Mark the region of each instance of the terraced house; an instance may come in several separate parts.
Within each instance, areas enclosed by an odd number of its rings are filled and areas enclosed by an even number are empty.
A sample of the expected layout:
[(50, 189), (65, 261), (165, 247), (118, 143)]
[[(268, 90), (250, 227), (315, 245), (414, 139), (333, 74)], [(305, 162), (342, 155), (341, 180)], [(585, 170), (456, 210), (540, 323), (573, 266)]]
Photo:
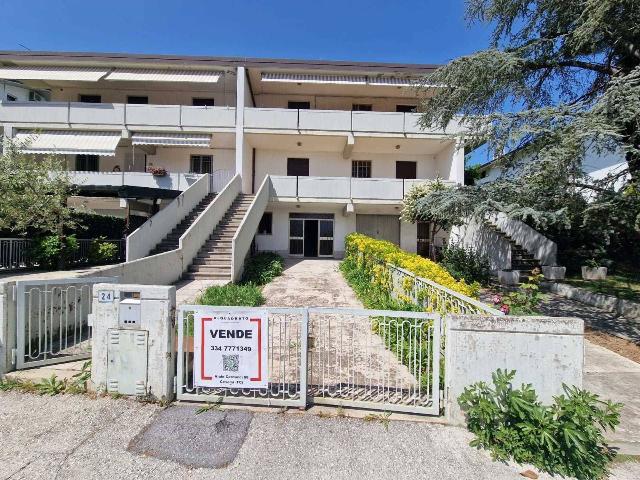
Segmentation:
[(37, 157), (46, 154), (63, 155), (79, 192), (70, 202), (110, 214), (146, 216), (147, 220), (127, 238), (127, 261), (133, 261), (153, 255), (167, 255), (167, 266), (179, 251), (182, 277), (236, 279), (246, 256), (256, 250), (276, 251), (287, 256), (340, 257), (344, 251), (344, 236), (352, 230), (392, 241), (408, 251), (427, 251), (430, 226), (401, 223), (399, 216), (403, 196), (415, 182), (439, 177), (448, 182), (463, 182), (464, 146), (452, 136), (461, 128), (455, 123), (444, 129), (422, 129), (416, 109), (421, 95), (429, 95), (429, 89), (418, 91), (414, 85), (436, 68), (429, 65), (117, 54), (38, 52), (0, 52), (0, 81), (38, 93), (39, 102), (2, 99), (0, 121), (5, 137), (23, 145), (24, 151)]

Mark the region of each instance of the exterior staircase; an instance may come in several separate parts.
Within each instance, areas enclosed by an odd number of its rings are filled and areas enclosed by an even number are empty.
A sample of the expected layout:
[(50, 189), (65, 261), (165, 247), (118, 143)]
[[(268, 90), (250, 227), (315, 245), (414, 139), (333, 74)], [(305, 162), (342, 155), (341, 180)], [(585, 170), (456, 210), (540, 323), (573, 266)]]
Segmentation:
[(537, 267), (541, 268), (540, 261), (522, 246), (512, 239), (512, 237), (503, 232), (496, 224), (490, 221), (485, 221), (485, 226), (494, 232), (506, 239), (510, 243), (511, 249), (511, 270), (519, 272), (520, 283), (526, 282), (529, 278), (533, 269)]
[(182, 277), (186, 279), (200, 279), (231, 280), (232, 256), (232, 240), (243, 219), (246, 214), (255, 195), (239, 194), (218, 224), (209, 238), (200, 250), (187, 272)]
[(177, 249), (179, 245), (179, 239), (193, 223), (197, 217), (201, 214), (214, 199), (217, 194), (210, 193), (204, 197), (182, 221), (151, 251), (149, 255), (153, 255)]

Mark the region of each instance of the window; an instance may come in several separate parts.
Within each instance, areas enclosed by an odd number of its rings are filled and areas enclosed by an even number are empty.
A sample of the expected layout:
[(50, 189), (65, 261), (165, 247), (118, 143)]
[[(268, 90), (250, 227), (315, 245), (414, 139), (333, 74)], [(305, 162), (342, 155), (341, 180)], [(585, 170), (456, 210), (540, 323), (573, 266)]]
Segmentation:
[(148, 97), (146, 96), (127, 96), (127, 103), (130, 104), (148, 104)]
[(417, 254), (424, 257), (429, 257), (430, 227), (430, 222), (418, 221), (417, 224)]
[(364, 161), (358, 160), (360, 161), (352, 161), (352, 178), (371, 178), (372, 162), (370, 161)]
[(370, 104), (352, 104), (352, 111), (372, 111), (372, 105)]
[(417, 112), (417, 106), (415, 105), (396, 105), (396, 112), (413, 113)]
[(412, 161), (396, 161), (396, 179), (416, 179), (417, 175), (416, 170), (417, 170), (417, 166), (416, 162)]
[(272, 235), (272, 212), (265, 212), (262, 217), (259, 224), (258, 229), (258, 234), (267, 235)]
[(287, 176), (309, 176), (309, 158), (287, 158)]
[(79, 171), (95, 172), (99, 171), (99, 156), (95, 155), (88, 155), (80, 154), (76, 156), (76, 170)]
[(7, 94), (6, 99), (9, 102), (13, 102), (17, 101), (17, 97), (14, 96), (10, 94)]
[(289, 101), (288, 104), (288, 109), (310, 109), (310, 102), (308, 101)]
[(191, 155), (190, 164), (190, 172), (193, 173), (205, 174), (206, 173), (212, 173), (213, 159), (212, 155)]
[(214, 98), (193, 98), (192, 101), (192, 105), (195, 106), (215, 106), (215, 102)]
[(99, 95), (90, 95), (80, 94), (79, 97), (79, 101), (82, 103), (101, 103), (101, 96)]

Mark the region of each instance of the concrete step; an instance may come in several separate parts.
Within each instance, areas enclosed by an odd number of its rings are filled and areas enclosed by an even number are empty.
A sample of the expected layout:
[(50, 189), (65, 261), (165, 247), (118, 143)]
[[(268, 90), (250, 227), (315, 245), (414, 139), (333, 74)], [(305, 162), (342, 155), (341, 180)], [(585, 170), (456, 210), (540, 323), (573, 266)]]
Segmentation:
[(193, 265), (203, 266), (222, 267), (229, 267), (229, 263), (231, 259), (221, 259), (216, 256), (213, 256), (208, 258), (197, 258), (193, 260)]
[(221, 267), (201, 265), (191, 265), (188, 270), (189, 272), (194, 273), (207, 273), (225, 275), (229, 276), (231, 271), (231, 267), (229, 266), (225, 267)]
[(193, 279), (191, 280), (200, 279), (225, 280), (230, 281), (231, 277), (230, 274), (214, 274), (210, 273), (192, 272), (185, 272), (182, 277), (184, 279)]

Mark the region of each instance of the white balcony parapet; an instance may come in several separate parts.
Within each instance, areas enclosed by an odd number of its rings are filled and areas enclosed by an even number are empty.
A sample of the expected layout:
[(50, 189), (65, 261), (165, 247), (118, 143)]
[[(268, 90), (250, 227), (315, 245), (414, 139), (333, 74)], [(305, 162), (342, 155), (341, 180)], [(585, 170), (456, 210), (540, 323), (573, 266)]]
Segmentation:
[[(354, 200), (387, 201), (400, 202), (413, 185), (423, 183), (430, 179), (407, 179), (381, 178), (362, 178), (342, 177), (270, 176), (271, 184), (270, 196), (272, 200), (287, 199), (319, 199), (349, 201)], [(453, 184), (456, 182), (444, 182)]]
[(183, 191), (187, 189), (204, 175), (202, 174), (180, 173), (170, 173), (164, 176), (155, 176), (150, 173), (142, 172), (96, 172), (72, 171), (68, 173), (73, 184), (81, 186), (83, 185), (100, 186), (128, 186), (174, 190)]
[(419, 124), (420, 113), (325, 110), (318, 110), (270, 108), (245, 108), (244, 128), (264, 130), (326, 131), (380, 134), (396, 134), (401, 135), (412, 134), (451, 135), (459, 132), (461, 128), (457, 120), (452, 121), (445, 130), (438, 128), (422, 129)]
[(235, 128), (235, 107), (220, 107), (169, 105), (139, 105), (100, 103), (56, 102), (1, 102), (0, 107), (0, 121), (15, 124), (78, 125), (94, 125), (111, 126), (119, 128), (152, 127), (218, 128)]

